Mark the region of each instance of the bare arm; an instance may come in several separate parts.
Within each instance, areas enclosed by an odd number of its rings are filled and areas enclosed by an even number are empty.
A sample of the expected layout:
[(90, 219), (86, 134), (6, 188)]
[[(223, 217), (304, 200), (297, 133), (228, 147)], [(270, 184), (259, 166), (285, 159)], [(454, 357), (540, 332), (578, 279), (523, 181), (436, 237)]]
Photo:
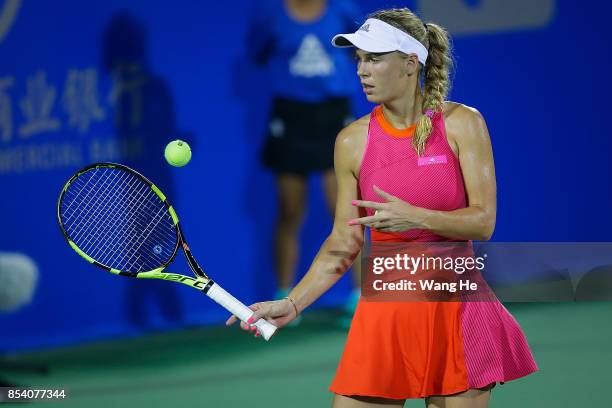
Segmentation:
[(496, 186), (495, 171), (490, 136), (484, 118), (477, 110), (460, 105), (455, 111), (453, 117), (448, 120), (450, 126), (447, 127), (458, 147), (458, 153), (468, 199), (468, 207), (452, 211), (444, 211), (424, 210), (422, 221), (422, 227), (428, 229), (437, 234), (451, 238), (465, 239), (488, 240), (493, 233), (496, 219)]
[(358, 197), (358, 184), (356, 174), (356, 165), (360, 159), (362, 150), (360, 140), (361, 127), (357, 125), (352, 125), (340, 132), (336, 141), (334, 157), (336, 175), (338, 186), (338, 194), (333, 228), (330, 234), (321, 247), (306, 275), (290, 293), (290, 297), (294, 300), (299, 311), (304, 310), (324, 293), (346, 272), (361, 249), (363, 241), (363, 226), (348, 226), (348, 221), (358, 216), (358, 209), (350, 204)]
[[(338, 194), (333, 228), (330, 234), (321, 247), (306, 274), (288, 296), (292, 299), (256, 303), (250, 307), (255, 312), (248, 323), (253, 323), (261, 318), (265, 318), (278, 327), (283, 327), (296, 317), (298, 313), (305, 309), (324, 293), (346, 272), (361, 249), (363, 241), (363, 226), (349, 226), (347, 221), (358, 216), (358, 209), (350, 203), (358, 197), (358, 187), (357, 178), (359, 163), (361, 159), (367, 136), (368, 115), (342, 130), (336, 139), (334, 158), (336, 175), (338, 186)], [(255, 326), (251, 327), (241, 322), (241, 327), (246, 330), (256, 331)], [(225, 324), (230, 325), (238, 320), (232, 315)]]

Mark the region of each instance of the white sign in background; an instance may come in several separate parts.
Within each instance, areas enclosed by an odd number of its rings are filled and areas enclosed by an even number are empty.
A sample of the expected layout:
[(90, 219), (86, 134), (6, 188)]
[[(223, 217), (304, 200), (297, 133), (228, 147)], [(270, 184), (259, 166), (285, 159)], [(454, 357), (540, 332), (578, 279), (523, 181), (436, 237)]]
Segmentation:
[(444, 27), (453, 35), (475, 35), (487, 33), (522, 30), (547, 27), (552, 20), (555, 13), (556, 0), (481, 0), (472, 5), (463, 0), (417, 0), (417, 10), (419, 14), (425, 21), (429, 21), (439, 24)]

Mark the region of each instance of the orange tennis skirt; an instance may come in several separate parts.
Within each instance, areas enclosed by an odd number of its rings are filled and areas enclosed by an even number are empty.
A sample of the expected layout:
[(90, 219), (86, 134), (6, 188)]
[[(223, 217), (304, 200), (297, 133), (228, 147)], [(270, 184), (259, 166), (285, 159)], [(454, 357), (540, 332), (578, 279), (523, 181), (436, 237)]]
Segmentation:
[(358, 303), (340, 363), (330, 388), (333, 393), (349, 396), (365, 396), (395, 399), (422, 398), (434, 395), (449, 395), (475, 388), (482, 388), (498, 382), (502, 383), (528, 375), (538, 369), (526, 340), (517, 322), (499, 301), (493, 302), (384, 302), (366, 301), (362, 298)]

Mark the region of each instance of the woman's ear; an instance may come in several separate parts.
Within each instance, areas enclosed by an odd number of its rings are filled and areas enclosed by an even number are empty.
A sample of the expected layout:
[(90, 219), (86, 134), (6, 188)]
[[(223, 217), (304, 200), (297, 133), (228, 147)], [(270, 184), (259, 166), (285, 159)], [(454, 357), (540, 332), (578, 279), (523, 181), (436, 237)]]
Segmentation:
[(419, 63), (418, 58), (416, 54), (410, 54), (405, 56), (404, 56), (403, 60), (404, 66), (405, 71), (407, 76), (411, 76), (415, 74), (418, 74), (419, 67)]

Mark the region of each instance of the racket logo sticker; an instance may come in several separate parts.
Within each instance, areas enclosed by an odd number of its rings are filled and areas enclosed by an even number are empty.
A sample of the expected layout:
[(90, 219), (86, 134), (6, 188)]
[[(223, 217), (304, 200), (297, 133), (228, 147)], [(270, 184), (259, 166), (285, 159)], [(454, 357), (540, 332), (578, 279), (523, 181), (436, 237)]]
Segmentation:
[(206, 283), (201, 280), (182, 275), (172, 274), (161, 273), (156, 275), (155, 277), (162, 279), (176, 282), (185, 283), (189, 284), (189, 285), (198, 289), (204, 289)]

